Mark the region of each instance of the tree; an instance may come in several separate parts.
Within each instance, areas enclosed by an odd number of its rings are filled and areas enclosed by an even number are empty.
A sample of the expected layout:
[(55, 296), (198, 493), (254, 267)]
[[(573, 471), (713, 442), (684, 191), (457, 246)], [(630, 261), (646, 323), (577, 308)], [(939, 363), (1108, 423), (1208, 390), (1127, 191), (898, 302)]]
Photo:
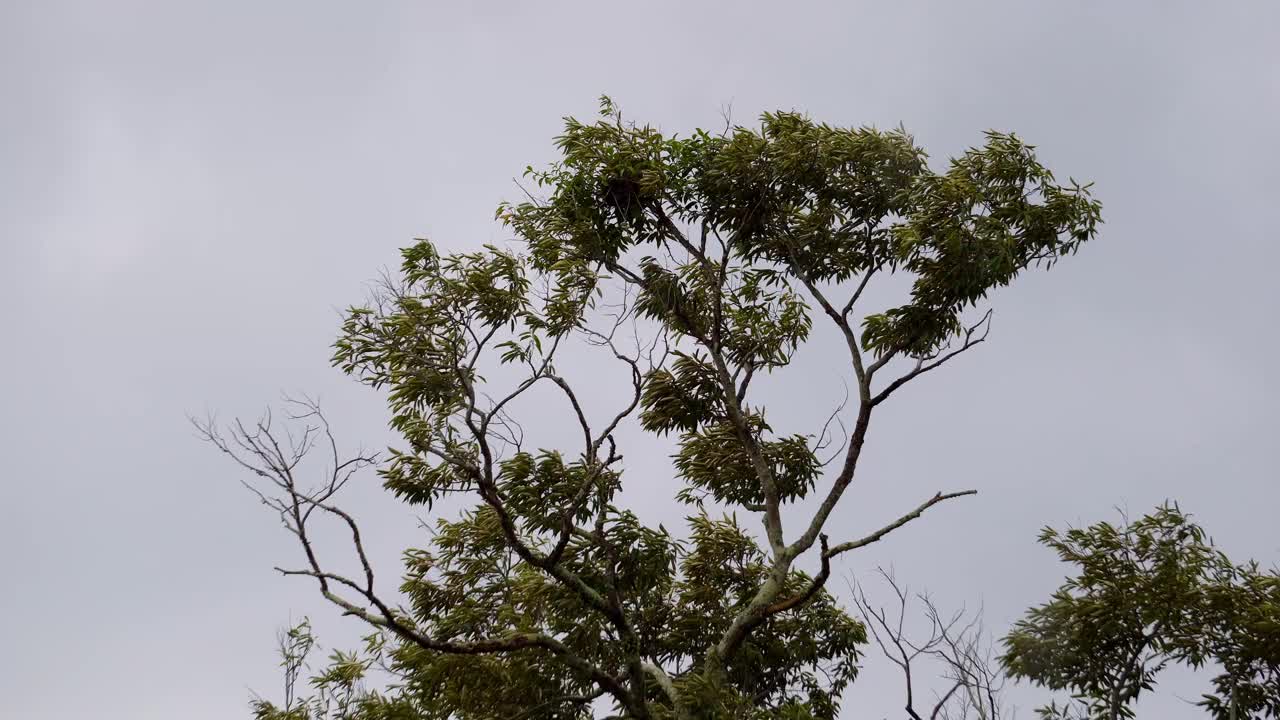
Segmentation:
[[(1006, 717), (1002, 694), (1007, 679), (995, 661), (994, 654), (983, 627), (982, 610), (969, 614), (962, 610), (945, 616), (926, 593), (913, 596), (922, 605), (929, 624), (927, 636), (915, 637), (906, 627), (912, 595), (889, 573), (880, 568), (879, 573), (892, 591), (897, 608), (894, 612), (874, 605), (867, 597), (862, 587), (852, 588), (855, 603), (866, 627), (883, 654), (903, 674), (904, 710), (912, 720), (995, 720)], [(922, 701), (918, 668), (925, 662), (941, 666), (945, 690), (935, 694), (931, 701)]]
[[(319, 408), (304, 401), (293, 419), (307, 424), (292, 445), (266, 421), (225, 431), (203, 423), (205, 436), (256, 474), (255, 490), (299, 541), (306, 563), (282, 573), (312, 578), (328, 601), (375, 629), (395, 680), (394, 711), (376, 693), (358, 717), (578, 719), (605, 702), (618, 718), (832, 718), (856, 668), (866, 629), (825, 590), (834, 557), (878, 541), (939, 503), (976, 491), (935, 492), (913, 509), (864, 537), (829, 542), (824, 528), (853, 481), (874, 411), (904, 386), (984, 341), (991, 312), (964, 319), (990, 292), (1033, 266), (1048, 267), (1095, 235), (1100, 210), (1084, 185), (1060, 185), (1020, 138), (998, 132), (936, 173), (905, 131), (831, 128), (794, 113), (766, 113), (758, 125), (680, 138), (625, 121), (606, 97), (596, 123), (567, 119), (558, 163), (527, 173), (543, 196), (500, 206), (497, 214), (523, 248), (444, 254), (426, 240), (404, 249), (400, 278), (388, 279), (371, 303), (348, 312), (333, 360), (344, 372), (387, 392), (392, 424), (404, 443), (383, 460), (372, 455), (340, 456)], [(431, 548), (406, 550), (402, 604), (376, 586), (357, 521), (334, 500), (353, 472), (374, 465), (389, 490), (409, 505), (429, 507), (447, 494), (473, 497), (477, 505), (455, 520), (438, 519)], [(810, 335), (815, 318), (840, 336), (858, 401), (849, 431), (834, 413), (817, 437), (775, 429), (758, 398), (761, 379), (786, 367)], [(633, 424), (648, 433), (677, 436), (673, 468), (692, 513), (685, 536), (649, 524), (614, 500), (625, 477), (619, 433)], [(557, 363), (571, 344), (582, 343), (621, 369), (626, 389), (619, 406), (598, 417)], [(325, 516), (348, 528), (359, 572), (341, 575), (316, 550), (312, 525)], [(895, 273), (912, 280), (902, 304), (857, 317), (869, 282)], [(526, 447), (520, 416), (576, 428), (578, 447)], [(328, 472), (316, 487), (299, 479), (299, 463), (318, 438), (330, 456)], [(784, 528), (784, 508), (809, 509), (800, 523)]]
[(1235, 566), (1176, 505), (1165, 505), (1148, 515), (1118, 527), (1105, 522), (1063, 533), (1046, 527), (1039, 540), (1078, 570), (1045, 604), (1031, 609), (1006, 637), (1002, 664), (1013, 677), (1028, 679), (1054, 690), (1071, 690), (1075, 701), (1060, 707), (1055, 703), (1041, 710), (1042, 717), (1132, 718), (1132, 705), (1144, 691), (1151, 691), (1161, 670), (1176, 662), (1197, 668), (1211, 664), (1217, 669), (1212, 690), (1199, 702), (1216, 718), (1280, 717), (1280, 571), (1262, 572), (1256, 562)]

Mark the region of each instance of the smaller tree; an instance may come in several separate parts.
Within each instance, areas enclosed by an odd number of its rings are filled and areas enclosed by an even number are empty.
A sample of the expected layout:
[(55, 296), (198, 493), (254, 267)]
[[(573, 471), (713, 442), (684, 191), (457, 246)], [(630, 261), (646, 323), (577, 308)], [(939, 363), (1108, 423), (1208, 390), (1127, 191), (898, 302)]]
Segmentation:
[(1212, 664), (1219, 670), (1199, 704), (1217, 718), (1280, 717), (1280, 572), (1261, 570), (1256, 562), (1235, 566), (1176, 505), (1166, 505), (1136, 521), (1119, 527), (1104, 522), (1063, 533), (1046, 527), (1039, 542), (1055, 550), (1061, 559), (1079, 568), (1045, 604), (1031, 609), (1006, 637), (1002, 663), (1011, 677), (1027, 679), (1051, 689), (1072, 691), (1073, 701), (1061, 707), (1054, 703), (1038, 711), (1045, 718), (1089, 717), (1114, 719), (1133, 717), (1133, 704), (1142, 692), (1152, 690), (1159, 672), (1173, 663), (1199, 668)]
[[(912, 720), (996, 720), (1008, 716), (1004, 709), (1002, 694), (1006, 679), (999, 666), (983, 626), (981, 610), (970, 614), (963, 610), (945, 615), (927, 594), (912, 594), (890, 573), (878, 568), (878, 572), (892, 592), (891, 609), (876, 605), (866, 594), (862, 586), (851, 588), (851, 594), (870, 635), (885, 657), (901, 671), (903, 678), (904, 710)], [(920, 672), (922, 664), (934, 668), (940, 666), (944, 689), (927, 700), (922, 699)], [(907, 629), (913, 600), (919, 603), (928, 622), (928, 632), (917, 634)]]
[[(329, 655), (327, 664), (314, 670), (308, 662), (319, 646), (312, 633), (309, 619), (305, 619), (278, 634), (278, 647), (283, 675), (283, 701), (279, 705), (257, 696), (251, 702), (252, 720), (363, 720), (367, 718), (382, 720), (415, 720), (422, 717), (412, 697), (395, 692), (406, 678), (394, 668), (386, 650), (386, 633), (374, 633), (366, 637), (363, 651), (354, 652), (336, 650)], [(390, 685), (391, 694), (380, 692), (369, 685)], [(370, 682), (370, 675), (376, 670), (382, 677)], [(300, 683), (309, 670), (305, 685), (310, 686), (310, 693)]]

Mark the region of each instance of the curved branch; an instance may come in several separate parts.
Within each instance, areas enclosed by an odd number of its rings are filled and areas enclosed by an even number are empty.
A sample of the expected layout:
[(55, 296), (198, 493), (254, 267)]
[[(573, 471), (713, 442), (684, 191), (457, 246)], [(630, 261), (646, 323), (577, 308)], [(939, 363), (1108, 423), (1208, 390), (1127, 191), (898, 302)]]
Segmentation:
[[(992, 311), (988, 310), (980, 321), (965, 329), (964, 341), (961, 347), (932, 361), (922, 358), (913, 370), (896, 379), (870, 401), (873, 406), (878, 405), (888, 398), (894, 391), (913, 379), (942, 365), (951, 359), (985, 341), (990, 331)], [(976, 334), (979, 328), (983, 329), (981, 336)]]

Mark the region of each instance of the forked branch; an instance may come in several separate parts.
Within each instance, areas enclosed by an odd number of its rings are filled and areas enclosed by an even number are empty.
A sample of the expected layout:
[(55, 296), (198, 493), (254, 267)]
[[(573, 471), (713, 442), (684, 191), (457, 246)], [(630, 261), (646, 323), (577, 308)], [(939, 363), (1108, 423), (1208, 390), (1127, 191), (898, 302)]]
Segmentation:
[[(239, 422), (232, 424), (228, 437), (211, 418), (204, 421), (191, 420), (200, 436), (267, 483), (267, 490), (243, 482), (263, 503), (275, 508), (289, 532), (297, 538), (304, 552), (307, 567), (300, 569), (276, 569), (284, 575), (313, 577), (319, 584), (322, 596), (348, 614), (378, 628), (385, 629), (420, 647), (437, 652), (466, 655), (507, 653), (533, 649), (545, 650), (590, 679), (626, 707), (635, 702), (623, 685), (623, 680), (585, 660), (553, 636), (538, 632), (519, 632), (464, 642), (433, 638), (424, 633), (376, 592), (373, 570), (355, 518), (329, 501), (357, 471), (376, 463), (377, 455), (359, 454), (343, 461), (330, 427), (315, 401), (285, 398), (286, 405), (295, 409), (290, 419), (310, 421), (299, 440), (286, 432), (289, 441), (281, 443), (272, 429), (270, 414), (250, 428)], [(362, 583), (324, 568), (314, 546), (310, 521), (316, 511), (340, 520), (349, 530), (352, 546), (362, 572)], [(307, 489), (300, 486), (295, 472), (321, 433), (327, 440), (331, 464), (318, 487)], [(358, 601), (343, 595), (339, 590), (347, 589)]]

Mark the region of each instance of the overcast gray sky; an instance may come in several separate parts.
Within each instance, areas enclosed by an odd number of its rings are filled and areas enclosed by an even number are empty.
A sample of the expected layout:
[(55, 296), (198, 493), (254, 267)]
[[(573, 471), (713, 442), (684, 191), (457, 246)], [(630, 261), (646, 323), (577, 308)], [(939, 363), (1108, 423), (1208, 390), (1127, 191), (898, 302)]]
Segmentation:
[[(1180, 500), (1234, 556), (1279, 560), (1276, 372), (1280, 206), (1280, 4), (1273, 2), (457, 2), (77, 2), (0, 1), (0, 306), (8, 311), (0, 357), (0, 578), (0, 717), (128, 719), (245, 717), (248, 691), (278, 692), (272, 633), (289, 619), (310, 613), (331, 639), (350, 636), (305, 583), (278, 578), (269, 568), (297, 560), (287, 535), (236, 483), (232, 468), (195, 440), (184, 413), (253, 414), (284, 389), (319, 394), (345, 443), (386, 443), (381, 400), (327, 366), (340, 307), (361, 299), (365, 284), (416, 235), (459, 249), (508, 239), (491, 214), (526, 164), (549, 161), (563, 114), (591, 115), (601, 92), (611, 94), (630, 116), (674, 132), (719, 125), (722, 106), (744, 123), (766, 109), (799, 109), (834, 125), (906, 125), (937, 161), (980, 141), (985, 128), (1019, 131), (1060, 175), (1095, 181), (1107, 224), (1079, 256), (995, 294), (992, 341), (945, 370), (917, 382), (877, 418), (861, 480), (832, 523), (833, 538), (873, 526), (937, 489), (976, 486), (980, 496), (941, 510), (839, 566), (851, 578), (881, 562), (950, 605), (985, 603), (988, 625), (998, 631), (1054, 588), (1064, 572), (1033, 540), (1038, 527), (1113, 518), (1115, 505), (1139, 514), (1168, 497)], [(398, 549), (420, 538), (410, 517), (372, 491), (355, 496), (385, 570), (394, 574)], [(791, 412), (824, 413), (843, 372), (836, 355), (817, 354), (785, 379)], [(874, 663), (846, 697), (846, 718), (894, 716), (898, 678)], [(1199, 695), (1193, 679), (1174, 680), (1143, 710), (1156, 717), (1198, 717), (1179, 698)], [(661, 518), (670, 481), (657, 476), (640, 509)]]

